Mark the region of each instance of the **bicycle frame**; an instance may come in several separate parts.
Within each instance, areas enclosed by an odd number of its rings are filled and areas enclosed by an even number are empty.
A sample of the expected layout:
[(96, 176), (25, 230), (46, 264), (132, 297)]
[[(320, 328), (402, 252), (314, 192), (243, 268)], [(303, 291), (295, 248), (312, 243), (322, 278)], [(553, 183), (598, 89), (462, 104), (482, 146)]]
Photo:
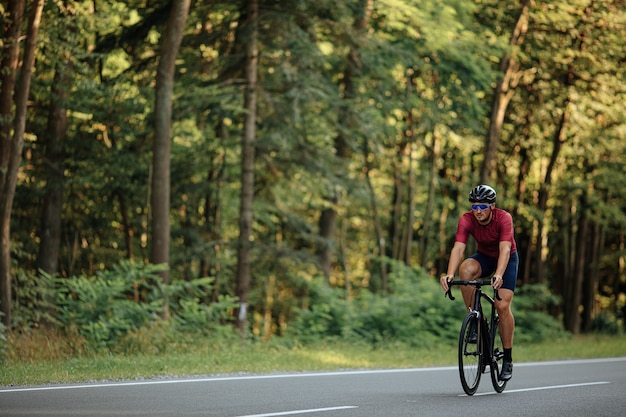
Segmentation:
[[(485, 362), (490, 364), (492, 360), (492, 355), (496, 333), (495, 329), (498, 324), (498, 318), (495, 306), (495, 302), (493, 298), (483, 292), (480, 286), (476, 286), (474, 293), (474, 306), (473, 310), (477, 315), (481, 323), (482, 331), (487, 330), (486, 337), (487, 335), (487, 349), (485, 353), (486, 357), (484, 358)], [(487, 300), (491, 307), (491, 311), (489, 321), (484, 315), (481, 299)], [(494, 290), (494, 297), (497, 296), (497, 290)], [(489, 280), (487, 285), (490, 285)]]

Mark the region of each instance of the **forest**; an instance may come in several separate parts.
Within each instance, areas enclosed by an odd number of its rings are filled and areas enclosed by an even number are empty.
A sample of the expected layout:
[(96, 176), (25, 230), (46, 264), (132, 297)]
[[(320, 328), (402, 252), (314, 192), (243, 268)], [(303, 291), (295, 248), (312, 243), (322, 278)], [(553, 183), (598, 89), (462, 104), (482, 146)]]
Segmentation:
[(358, 300), (363, 309), (402, 290), (418, 299), (419, 291), (398, 284), (398, 276), (413, 275), (414, 289), (444, 274), (460, 214), (469, 210), (468, 193), (477, 184), (489, 184), (497, 190), (497, 206), (512, 213), (520, 259), (518, 286), (544, 294), (534, 307), (554, 317), (567, 332), (624, 331), (626, 298), (626, 0), (153, 0), (8, 0), (0, 5), (2, 25), (0, 76), (0, 177), (1, 207), (0, 308), (4, 332), (47, 324), (65, 327), (80, 314), (89, 328), (90, 301), (105, 293), (102, 304), (110, 303), (114, 286), (133, 326), (141, 325), (140, 314), (153, 314), (206, 326), (224, 324), (262, 335), (280, 334), (312, 312), (331, 321), (334, 309), (322, 310), (316, 299)]

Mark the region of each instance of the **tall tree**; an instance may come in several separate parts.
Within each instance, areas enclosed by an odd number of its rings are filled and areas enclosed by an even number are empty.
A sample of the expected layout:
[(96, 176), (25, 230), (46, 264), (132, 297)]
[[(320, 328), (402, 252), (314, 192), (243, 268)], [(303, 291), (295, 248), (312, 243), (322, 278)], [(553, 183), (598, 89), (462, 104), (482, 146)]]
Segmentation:
[[(150, 260), (153, 264), (169, 264), (170, 236), (170, 168), (172, 98), (177, 57), (189, 12), (190, 0), (174, 0), (161, 45), (160, 56), (155, 86), (154, 135), (151, 204), (152, 210), (152, 242)], [(165, 270), (161, 275), (164, 282), (169, 282), (169, 271)], [(168, 303), (166, 299), (164, 313), (165, 317), (169, 316)]]
[(48, 128), (43, 139), (46, 147), (45, 165), (46, 175), (46, 188), (43, 206), (40, 233), (40, 241), (38, 257), (38, 268), (50, 274), (58, 273), (58, 261), (61, 238), (61, 225), (64, 188), (64, 141), (67, 125), (67, 114), (65, 103), (69, 94), (69, 85), (71, 81), (71, 77), (65, 68), (58, 67), (56, 71), (48, 120)]
[(519, 63), (516, 56), (518, 47), (522, 44), (528, 27), (529, 11), (531, 0), (522, 0), (518, 18), (510, 38), (510, 43), (511, 50), (506, 52), (500, 63), (500, 70), (502, 74), (498, 82), (494, 93), (490, 123), (485, 151), (485, 155), (481, 175), (481, 183), (488, 183), (493, 179), (496, 174), (496, 157), (500, 140), (504, 120), (508, 105), (517, 87), (523, 72), (519, 70)]
[[(27, 104), (41, 18), (44, 4), (44, 0), (37, 0), (32, 4), (28, 22), (19, 80), (14, 92), (15, 112), (13, 119), (13, 130), (12, 135), (2, 136), (2, 153), (7, 159), (6, 164), (0, 168), (4, 174), (0, 186), (0, 252), (0, 310), (3, 314), (2, 323), (9, 327), (11, 321), (11, 233), (10, 229), (12, 205), (14, 199), (23, 146), (26, 123)], [(14, 27), (22, 24), (25, 0), (9, 1), (8, 9), (9, 13), (9, 26), (5, 32), (10, 45), (7, 49), (6, 68), (3, 61), (2, 68), (14, 74), (17, 67), (17, 55), (20, 30)], [(1, 97), (10, 97), (14, 91), (0, 93)], [(7, 89), (14, 85), (9, 77)], [(3, 118), (8, 114), (2, 113)]]
[[(10, 209), (5, 208), (5, 185), (9, 177), (9, 161), (15, 151), (13, 140), (11, 136), (13, 103), (13, 99), (20, 48), (19, 38), (21, 37), (21, 28), (25, 4), (25, 1), (14, 0), (9, 2), (6, 9), (5, 25), (3, 29), (3, 50), (0, 75), (1, 79), (0, 102), (0, 191), (2, 195), (1, 219), (2, 225), (0, 247), (0, 310), (3, 314), (2, 321), (5, 325), (10, 325), (11, 297), (10, 244)], [(12, 189), (6, 190), (12, 194)]]
[[(337, 121), (338, 131), (334, 139), (335, 153), (339, 160), (345, 160), (349, 158), (354, 145), (351, 141), (350, 133), (355, 127), (355, 116), (351, 107), (357, 95), (357, 84), (362, 64), (360, 53), (360, 43), (363, 39), (370, 20), (373, 7), (373, 0), (359, 0), (352, 27), (354, 34), (349, 45), (343, 73), (339, 78), (342, 85), (341, 100)], [(327, 280), (330, 276), (331, 268), (334, 251), (333, 244), (335, 237), (335, 230), (338, 213), (336, 207), (340, 200), (334, 184), (330, 187), (328, 199), (328, 207), (322, 211), (319, 220), (319, 233), (323, 242), (320, 251), (320, 266)]]
[(68, 124), (67, 107), (73, 82), (74, 70), (72, 60), (72, 53), (69, 47), (76, 38), (76, 24), (73, 10), (69, 8), (59, 10), (58, 18), (64, 23), (55, 43), (59, 48), (59, 60), (55, 62), (54, 79), (51, 89), (50, 103), (46, 130), (42, 139), (45, 148), (44, 165), (43, 169), (46, 180), (41, 219), (39, 251), (37, 261), (37, 268), (49, 274), (58, 273), (59, 255), (61, 244), (61, 233), (65, 174), (65, 139)]
[(239, 218), (239, 230), (237, 264), (237, 295), (239, 299), (239, 306), (237, 314), (237, 325), (243, 335), (247, 325), (247, 315), (250, 280), (250, 255), (252, 231), (253, 213), (252, 205), (254, 198), (254, 176), (257, 106), (258, 54), (258, 34), (259, 4), (258, 0), (247, 0), (245, 6), (245, 19), (244, 23), (245, 39), (245, 79), (244, 102), (245, 113), (242, 143), (241, 170), (241, 188)]

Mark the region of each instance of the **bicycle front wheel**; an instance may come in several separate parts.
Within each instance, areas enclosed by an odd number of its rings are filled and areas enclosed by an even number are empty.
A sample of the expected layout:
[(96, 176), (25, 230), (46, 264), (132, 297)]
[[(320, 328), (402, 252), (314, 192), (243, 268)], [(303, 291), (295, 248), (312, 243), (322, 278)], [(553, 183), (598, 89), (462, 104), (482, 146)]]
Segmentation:
[(496, 319), (494, 325), (493, 333), (494, 333), (493, 345), (490, 370), (491, 370), (491, 376), (492, 384), (496, 392), (500, 393), (504, 391), (507, 381), (504, 381), (499, 378), (499, 373), (503, 363), (504, 353), (500, 335), (499, 323), (499, 319)]
[(458, 361), (460, 378), (463, 389), (467, 395), (473, 395), (477, 390), (480, 380), (482, 372), (483, 343), (479, 321), (475, 313), (468, 313), (462, 324), (459, 338)]

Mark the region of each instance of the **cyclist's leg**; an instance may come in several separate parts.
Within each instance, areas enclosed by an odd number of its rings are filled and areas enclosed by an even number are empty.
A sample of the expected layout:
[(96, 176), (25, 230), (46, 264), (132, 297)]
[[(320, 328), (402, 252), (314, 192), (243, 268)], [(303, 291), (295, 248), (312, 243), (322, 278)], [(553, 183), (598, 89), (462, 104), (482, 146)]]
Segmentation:
[(514, 295), (514, 291), (516, 286), (519, 258), (517, 253), (513, 253), (510, 258), (509, 263), (503, 275), (503, 286), (497, 291), (501, 300), (495, 300), (495, 306), (499, 316), (500, 324), (500, 333), (504, 349), (511, 349), (513, 346), (513, 337), (515, 325), (514, 317), (511, 311), (511, 303)]
[[(459, 269), (459, 273), (460, 279), (465, 281), (472, 280), (476, 279), (480, 277), (482, 272), (481, 264), (477, 260), (472, 257), (467, 257), (461, 264)], [(461, 288), (462, 295), (466, 306), (469, 310), (473, 308), (473, 301), (474, 288), (464, 284)]]
[(514, 292), (508, 289), (500, 288), (497, 293), (502, 300), (495, 300), (495, 306), (499, 316), (499, 323), (501, 339), (502, 339), (503, 348), (508, 349), (512, 348), (513, 344), (513, 338), (515, 323), (510, 307)]
[[(491, 258), (479, 252), (476, 252), (463, 261), (459, 269), (459, 275), (461, 280), (474, 280), (488, 275), (495, 270), (497, 259), (495, 258)], [(473, 308), (473, 302), (474, 288), (469, 286), (461, 286), (461, 289), (465, 303), (468, 308)]]
[(515, 323), (513, 315), (510, 308), (514, 293), (517, 276), (519, 258), (517, 253), (512, 253), (503, 277), (503, 286), (497, 291), (501, 300), (495, 300), (495, 304), (500, 320), (499, 325), (500, 335), (504, 351), (504, 355), (501, 373), (499, 379), (505, 381), (509, 380), (512, 375), (512, 366), (513, 362), (512, 357), (513, 338)]
[[(510, 289), (500, 288), (497, 293), (501, 299), (495, 300), (495, 304), (499, 317), (499, 330), (503, 351), (503, 356), (499, 375), (496, 380), (503, 381), (507, 381), (512, 378), (513, 361), (512, 357), (513, 339), (515, 324), (514, 318), (510, 308), (511, 303), (514, 293)], [(492, 375), (492, 383), (495, 379), (495, 375)], [(496, 386), (494, 382), (494, 387)]]

